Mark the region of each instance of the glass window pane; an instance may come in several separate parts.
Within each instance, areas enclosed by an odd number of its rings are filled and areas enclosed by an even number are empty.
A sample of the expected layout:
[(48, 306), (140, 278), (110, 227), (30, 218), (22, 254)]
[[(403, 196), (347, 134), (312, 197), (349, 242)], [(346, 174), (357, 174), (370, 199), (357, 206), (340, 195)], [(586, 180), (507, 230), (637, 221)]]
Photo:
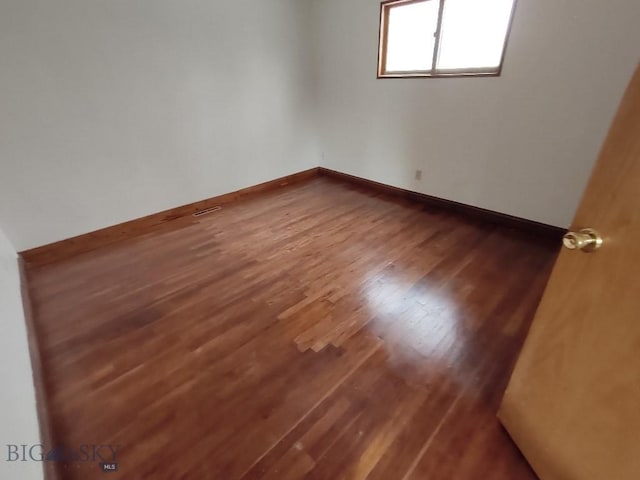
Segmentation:
[(432, 70), (433, 52), (435, 40), (434, 35), (437, 25), (439, 5), (437, 0), (430, 0), (426, 1), (390, 7), (387, 34), (387, 53), (386, 72), (399, 71)]
[(437, 69), (486, 68), (498, 67), (500, 64), (514, 0), (446, 0), (443, 14), (441, 40), (437, 65)]

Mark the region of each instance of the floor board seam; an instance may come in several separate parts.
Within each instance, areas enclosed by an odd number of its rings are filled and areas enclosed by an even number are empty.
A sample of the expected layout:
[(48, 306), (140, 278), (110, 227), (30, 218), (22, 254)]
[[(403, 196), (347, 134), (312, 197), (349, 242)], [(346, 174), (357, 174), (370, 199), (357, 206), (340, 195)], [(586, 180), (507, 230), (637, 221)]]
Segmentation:
[(328, 398), (364, 364), (369, 358), (381, 348), (382, 342), (379, 342), (349, 371), (330, 389), (296, 422), (275, 442), (259, 457), (247, 468), (239, 478), (242, 479), (280, 443), (306, 419)]
[(410, 466), (406, 473), (402, 478), (402, 480), (408, 480), (414, 472), (420, 462), (429, 449), (437, 435), (455, 408), (462, 397), (464, 393), (460, 393), (455, 399), (441, 419), (434, 430), (429, 437)]

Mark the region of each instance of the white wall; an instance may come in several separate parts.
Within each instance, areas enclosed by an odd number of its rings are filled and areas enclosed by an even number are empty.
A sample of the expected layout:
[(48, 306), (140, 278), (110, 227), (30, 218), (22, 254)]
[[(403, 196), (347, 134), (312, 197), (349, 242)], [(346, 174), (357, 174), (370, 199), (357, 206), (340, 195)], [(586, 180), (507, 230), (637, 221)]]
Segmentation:
[[(376, 79), (379, 0), (313, 0), (317, 27), (316, 35), (321, 135), (320, 142), (325, 155), (324, 166), (401, 187), (558, 226), (569, 225), (619, 101), (638, 60), (640, 40), (640, 2), (636, 0), (519, 0), (501, 78), (423, 79)], [(421, 183), (413, 180), (416, 168), (425, 171)]]
[[(379, 0), (59, 0), (1, 0), (0, 5), (0, 219), (9, 238), (20, 251), (320, 165), (433, 195), (560, 226), (569, 224), (622, 92), (638, 59), (640, 2), (627, 0), (519, 0), (502, 78), (375, 80)], [(425, 171), (422, 182), (412, 180), (416, 168)]]
[(0, 220), (18, 251), (51, 242), (286, 175), (319, 165), (319, 151), (316, 144), (309, 48), (310, 4), (307, 0), (1, 0), (0, 5)]
[(42, 464), (37, 462), (7, 462), (7, 444), (23, 444), (30, 445), (40, 443), (36, 411), (35, 397), (20, 290), (20, 282), (15, 251), (0, 229), (0, 415), (0, 479), (5, 480), (13, 479), (30, 480), (43, 478)]

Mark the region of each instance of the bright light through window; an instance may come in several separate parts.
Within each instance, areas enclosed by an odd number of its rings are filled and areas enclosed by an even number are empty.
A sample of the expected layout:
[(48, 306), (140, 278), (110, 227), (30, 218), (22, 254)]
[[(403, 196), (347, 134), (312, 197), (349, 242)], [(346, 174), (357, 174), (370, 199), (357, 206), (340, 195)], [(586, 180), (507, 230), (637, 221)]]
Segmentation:
[(496, 68), (500, 66), (503, 51), (513, 4), (513, 0), (446, 0), (443, 14), (440, 45), (437, 67), (443, 69), (474, 68)]
[(432, 68), (433, 53), (435, 41), (434, 33), (437, 27), (439, 7), (437, 1), (424, 1), (426, 2), (413, 3), (394, 8), (389, 11), (388, 23), (387, 60), (387, 69), (393, 71), (427, 70)]
[(382, 77), (476, 75), (496, 75), (500, 73), (515, 0), (391, 0), (382, 3), (381, 16), (381, 36), (378, 75)]

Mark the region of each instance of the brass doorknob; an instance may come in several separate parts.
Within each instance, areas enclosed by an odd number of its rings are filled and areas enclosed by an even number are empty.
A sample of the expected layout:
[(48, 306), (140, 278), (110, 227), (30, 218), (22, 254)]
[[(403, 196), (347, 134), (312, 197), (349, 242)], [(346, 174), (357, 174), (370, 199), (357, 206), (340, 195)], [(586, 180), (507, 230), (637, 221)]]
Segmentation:
[(574, 250), (580, 250), (584, 252), (591, 252), (595, 251), (601, 247), (603, 243), (602, 237), (594, 229), (588, 228), (579, 230), (578, 232), (569, 232), (563, 236), (563, 244), (567, 249)]

